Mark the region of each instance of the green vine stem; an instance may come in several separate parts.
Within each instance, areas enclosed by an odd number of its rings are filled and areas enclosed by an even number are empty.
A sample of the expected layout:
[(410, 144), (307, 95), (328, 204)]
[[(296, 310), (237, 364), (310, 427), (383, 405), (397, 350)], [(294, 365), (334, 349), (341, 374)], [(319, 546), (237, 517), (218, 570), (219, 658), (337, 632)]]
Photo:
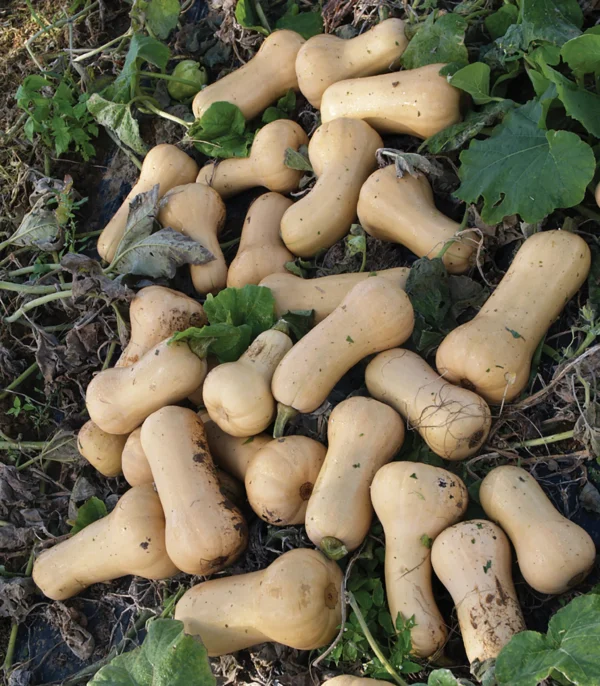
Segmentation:
[(110, 41), (98, 47), (86, 52), (73, 59), (73, 62), (80, 62), (85, 60), (102, 52), (108, 48), (131, 37), (133, 34), (133, 29), (130, 25), (130, 28), (124, 33)]
[(574, 429), (560, 433), (554, 434), (549, 436), (526, 440), (521, 442), (514, 443), (508, 446), (512, 448), (529, 447), (536, 447), (554, 443), (573, 438), (574, 434)]
[(61, 269), (61, 264), (38, 264), (26, 267), (25, 267), (8, 272), (8, 276), (13, 277), (17, 277), (34, 273), (39, 272), (48, 272), (56, 270)]
[(72, 290), (66, 290), (64, 291), (54, 292), (28, 302), (11, 315), (3, 320), (7, 323), (13, 323), (19, 319), (30, 310), (53, 301), (70, 298), (73, 296)]
[(30, 376), (39, 368), (37, 362), (35, 362), (25, 370), (3, 390), (0, 394), (0, 400), (2, 400), (8, 396), (11, 392)]
[(139, 71), (135, 73), (139, 76), (166, 80), (190, 86), (198, 89), (198, 84), (192, 81), (178, 78), (171, 75), (155, 72)]
[(63, 290), (70, 289), (70, 286), (61, 284), (60, 286), (49, 285), (47, 286), (34, 286), (23, 284), (18, 284), (10, 282), (0, 281), (0, 290), (4, 290), (32, 295), (43, 295), (56, 293), (57, 286)]
[(347, 600), (355, 614), (361, 628), (371, 648), (386, 670), (398, 686), (408, 686), (407, 682), (400, 677), (386, 658), (380, 648), (370, 631), (355, 599), (353, 593), (347, 592)]
[[(2, 440), (0, 443), (0, 450), (41, 450), (48, 444), (45, 442), (39, 442), (17, 441), (8, 441)], [(18, 470), (21, 467), (17, 467)]]
[(156, 107), (151, 103), (144, 98), (142, 98), (143, 105), (152, 112), (157, 115), (163, 118), (167, 119), (176, 123), (188, 129), (191, 125), (191, 123), (187, 122)]

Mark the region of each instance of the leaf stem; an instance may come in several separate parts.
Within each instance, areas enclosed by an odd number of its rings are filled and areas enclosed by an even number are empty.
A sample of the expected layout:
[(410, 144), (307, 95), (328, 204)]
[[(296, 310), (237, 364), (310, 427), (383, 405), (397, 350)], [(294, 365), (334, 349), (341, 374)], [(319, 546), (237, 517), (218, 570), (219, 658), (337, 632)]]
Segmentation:
[(72, 290), (65, 290), (67, 291), (54, 292), (31, 301), (25, 304), (14, 313), (4, 319), (4, 323), (13, 323), (19, 319), (25, 314), (31, 310), (50, 302), (63, 299), (71, 298), (73, 294)]
[(62, 290), (70, 289), (70, 285), (64, 284), (53, 286), (55, 285), (41, 286), (33, 286), (25, 284), (19, 284), (10, 282), (0, 281), (0, 290), (4, 290), (27, 294), (30, 295), (42, 295), (55, 293), (58, 286)]
[(35, 362), (25, 370), (3, 390), (0, 394), (0, 400), (2, 400), (8, 396), (12, 390), (16, 388), (24, 381), (35, 372), (38, 368), (38, 364), (39, 363)]
[(80, 62), (85, 60), (101, 52), (115, 44), (133, 35), (133, 28), (130, 26), (128, 30), (124, 33), (108, 42), (81, 55), (73, 59), (73, 62)]
[[(46, 442), (38, 442), (16, 441), (0, 441), (0, 450), (35, 450), (42, 449), (46, 446)], [(23, 468), (20, 465), (17, 469)]]
[(386, 658), (374, 638), (369, 629), (357, 603), (352, 593), (348, 591), (347, 596), (348, 602), (355, 614), (361, 628), (371, 648), (386, 670), (398, 686), (408, 686), (407, 682), (400, 677)]
[[(596, 221), (600, 221), (600, 213), (590, 209), (580, 204), (581, 205), (576, 205), (573, 209), (577, 210), (579, 213), (588, 218)], [(0, 243), (0, 248), (2, 247)]]
[(6, 673), (11, 669), (15, 650), (18, 630), (18, 622), (13, 621), (6, 651), (5, 659), (2, 666), (2, 670)]
[(61, 264), (38, 264), (26, 267), (25, 267), (8, 272), (8, 276), (12, 277), (16, 277), (34, 273), (44, 271), (53, 271), (57, 269), (61, 269)]
[(187, 122), (156, 107), (149, 102), (143, 99), (144, 106), (146, 107), (155, 114), (161, 117), (174, 122), (188, 129), (190, 128), (191, 124), (190, 122)]
[(560, 433), (554, 434), (552, 435), (510, 444), (510, 448), (527, 447), (535, 447), (549, 444), (573, 438), (574, 434), (574, 429)]

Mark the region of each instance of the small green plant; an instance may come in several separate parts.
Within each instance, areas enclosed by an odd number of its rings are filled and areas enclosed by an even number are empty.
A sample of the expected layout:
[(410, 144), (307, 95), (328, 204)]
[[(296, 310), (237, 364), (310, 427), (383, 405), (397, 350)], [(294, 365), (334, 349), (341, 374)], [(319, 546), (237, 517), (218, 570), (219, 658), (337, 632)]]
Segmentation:
[(96, 152), (90, 140), (98, 135), (98, 128), (86, 105), (89, 95), (81, 92), (67, 72), (60, 81), (50, 76), (32, 75), (26, 77), (16, 93), (17, 104), (28, 116), (24, 128), (27, 137), (32, 143), (37, 137), (47, 149), (54, 150), (58, 156), (71, 150), (80, 154), (87, 162)]
[(13, 400), (13, 405), (9, 410), (5, 412), (6, 415), (13, 416), (16, 418), (23, 412), (30, 412), (35, 410), (35, 406), (30, 403), (27, 397), (23, 402), (19, 396), (15, 396)]

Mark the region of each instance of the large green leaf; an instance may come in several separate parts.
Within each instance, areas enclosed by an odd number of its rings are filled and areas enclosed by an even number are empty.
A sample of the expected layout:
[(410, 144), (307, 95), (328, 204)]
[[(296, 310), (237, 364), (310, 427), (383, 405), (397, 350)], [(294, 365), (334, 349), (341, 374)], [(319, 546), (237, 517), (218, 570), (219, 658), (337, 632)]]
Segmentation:
[(237, 326), (247, 323), (251, 328), (253, 338), (274, 325), (275, 321), (275, 303), (273, 295), (269, 288), (252, 285), (247, 285), (242, 288), (227, 288), (223, 290), (216, 296), (208, 295), (204, 307), (206, 313), (211, 325), (225, 323)]
[(520, 16), (524, 39), (527, 46), (533, 41), (546, 41), (559, 46), (581, 34), (581, 27), (583, 23), (583, 14), (576, 0), (520, 0)]
[(498, 657), (496, 665), (496, 676), (499, 686), (536, 686), (557, 671), (570, 682), (579, 686), (598, 686), (600, 682), (600, 664), (598, 649), (600, 645), (600, 596), (593, 594), (576, 598), (554, 615), (549, 623), (547, 636), (530, 630), (516, 635), (503, 649)]
[(110, 664), (102, 668), (89, 683), (89, 686), (182, 686), (216, 686), (216, 680), (211, 671), (206, 650), (199, 639), (184, 633), (183, 622), (169, 619), (156, 619), (149, 624), (147, 636), (142, 646), (114, 658)]
[(545, 66), (542, 71), (545, 78), (555, 85), (557, 96), (563, 104), (568, 115), (578, 121), (591, 133), (596, 137), (600, 137), (600, 119), (598, 115), (600, 111), (600, 96), (579, 86), (552, 68)]
[(563, 59), (576, 74), (581, 74), (591, 73), (600, 74), (600, 35), (589, 33), (583, 35), (568, 41), (562, 46), (561, 55)]
[(408, 69), (413, 69), (430, 64), (441, 63), (449, 63), (468, 64), (468, 53), (464, 41), (467, 24), (466, 19), (456, 14), (448, 13), (435, 20), (432, 12), (427, 18), (417, 33), (410, 42), (402, 57), (402, 65)]
[(188, 138), (194, 142), (195, 147), (208, 156), (221, 158), (240, 157), (247, 157), (255, 133), (246, 130), (246, 121), (240, 109), (234, 104), (223, 101), (213, 103), (200, 118), (193, 123), (187, 133)]
[(557, 208), (572, 207), (583, 200), (586, 188), (593, 178), (595, 163), (592, 149), (575, 134), (567, 131), (545, 131), (537, 127), (542, 115), (542, 105), (536, 101), (531, 101), (525, 105), (509, 112), (490, 138), (484, 141), (473, 140), (468, 149), (461, 153), (459, 175), (462, 183), (455, 195), (464, 201), (475, 203), (482, 197), (484, 201), (481, 216), (489, 224), (499, 223), (506, 215), (518, 214), (529, 223), (538, 222)]
[(487, 64), (480, 62), (476, 62), (463, 67), (452, 75), (449, 80), (451, 85), (464, 91), (471, 95), (475, 104), (480, 105), (486, 104), (497, 99), (490, 96), (490, 76), (491, 72), (490, 68)]

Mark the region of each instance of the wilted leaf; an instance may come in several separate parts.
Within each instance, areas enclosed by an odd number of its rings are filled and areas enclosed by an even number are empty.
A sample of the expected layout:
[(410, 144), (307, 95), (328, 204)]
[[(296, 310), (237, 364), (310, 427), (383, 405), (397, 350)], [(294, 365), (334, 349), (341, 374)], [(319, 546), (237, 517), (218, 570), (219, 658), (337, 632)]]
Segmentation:
[(121, 300), (130, 301), (135, 293), (122, 283), (121, 277), (111, 279), (105, 275), (101, 265), (95, 260), (82, 254), (68, 252), (61, 259), (61, 267), (71, 273), (74, 277), (72, 287), (74, 299), (89, 295), (105, 298), (111, 300)]
[(97, 122), (112, 131), (119, 139), (123, 143), (137, 153), (143, 155), (147, 152), (147, 147), (140, 135), (139, 127), (137, 122), (132, 115), (130, 108), (127, 104), (121, 104), (112, 102), (101, 97), (98, 93), (93, 93), (86, 104), (89, 111)]
[(304, 171), (314, 173), (312, 166), (308, 157), (308, 146), (302, 145), (297, 152), (292, 148), (287, 148), (285, 152), (284, 163), (287, 167), (300, 171)]
[(26, 247), (34, 247), (42, 250), (51, 252), (56, 250), (60, 250), (64, 242), (62, 232), (54, 212), (42, 206), (37, 202), (33, 209), (25, 215), (20, 225), (10, 239), (10, 242), (14, 245)]
[(379, 163), (383, 165), (390, 159), (394, 162), (397, 176), (401, 178), (406, 172), (412, 176), (417, 177), (420, 172), (432, 176), (442, 176), (444, 172), (443, 167), (437, 162), (417, 153), (408, 153), (390, 148), (382, 148), (377, 151), (377, 158)]
[(178, 268), (185, 264), (196, 265), (205, 264), (215, 259), (213, 255), (204, 246), (190, 238), (170, 228), (165, 228), (136, 242), (118, 253), (111, 264), (111, 269), (121, 274), (145, 275), (154, 278), (173, 278)]

